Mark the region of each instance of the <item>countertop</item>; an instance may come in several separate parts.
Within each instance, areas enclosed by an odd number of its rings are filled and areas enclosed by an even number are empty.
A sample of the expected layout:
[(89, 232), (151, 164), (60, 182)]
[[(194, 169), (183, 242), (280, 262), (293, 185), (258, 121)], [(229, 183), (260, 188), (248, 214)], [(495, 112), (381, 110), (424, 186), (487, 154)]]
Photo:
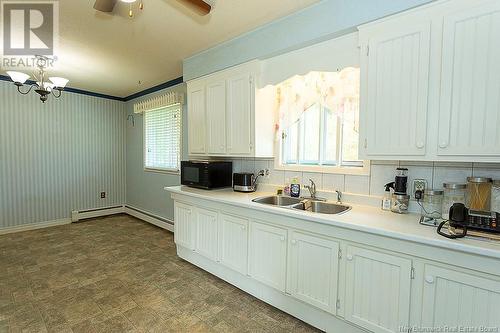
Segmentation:
[(197, 189), (184, 186), (164, 187), (169, 192), (217, 202), (301, 219), (323, 224), (399, 239), (464, 252), (496, 258), (500, 259), (500, 241), (481, 240), (468, 237), (461, 239), (448, 239), (435, 233), (437, 228), (419, 225), (420, 214), (408, 214), (402, 215), (384, 211), (377, 207), (347, 203), (343, 203), (352, 206), (351, 210), (343, 213), (334, 215), (320, 214), (271, 206), (252, 202), (252, 199), (263, 196), (274, 195), (274, 193), (261, 191), (250, 193), (242, 193), (234, 192), (231, 188), (212, 190)]

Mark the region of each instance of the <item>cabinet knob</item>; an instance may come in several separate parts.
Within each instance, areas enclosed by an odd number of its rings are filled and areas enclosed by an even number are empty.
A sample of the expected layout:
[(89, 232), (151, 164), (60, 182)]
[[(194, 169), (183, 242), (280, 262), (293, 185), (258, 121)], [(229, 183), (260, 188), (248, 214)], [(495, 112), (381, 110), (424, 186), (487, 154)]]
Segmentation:
[(285, 241), (285, 236), (281, 236), (280, 240), (283, 241)]
[(291, 242), (294, 246), (297, 242), (294, 238)]
[(439, 145), (440, 148), (446, 148), (448, 146), (448, 142), (446, 141), (442, 141)]
[(352, 261), (353, 260), (353, 256), (350, 254), (349, 253), (346, 257), (346, 258), (348, 261)]
[(434, 283), (434, 277), (430, 275), (426, 275), (425, 277), (425, 281), (430, 284)]
[(242, 231), (243, 230), (246, 230), (246, 226), (241, 226)]
[(422, 141), (418, 141), (416, 145), (418, 149), (420, 149), (424, 148), (425, 145), (424, 144)]

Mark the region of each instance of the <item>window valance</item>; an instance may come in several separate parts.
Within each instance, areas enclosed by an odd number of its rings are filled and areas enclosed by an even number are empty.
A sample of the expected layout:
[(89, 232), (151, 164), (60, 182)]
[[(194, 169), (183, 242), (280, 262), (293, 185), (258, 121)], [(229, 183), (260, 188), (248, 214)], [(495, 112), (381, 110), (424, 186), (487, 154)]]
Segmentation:
[(178, 104), (183, 104), (184, 95), (176, 92), (170, 92), (168, 93), (151, 98), (134, 104), (134, 113), (143, 113), (149, 111), (156, 110), (161, 108), (169, 107)]

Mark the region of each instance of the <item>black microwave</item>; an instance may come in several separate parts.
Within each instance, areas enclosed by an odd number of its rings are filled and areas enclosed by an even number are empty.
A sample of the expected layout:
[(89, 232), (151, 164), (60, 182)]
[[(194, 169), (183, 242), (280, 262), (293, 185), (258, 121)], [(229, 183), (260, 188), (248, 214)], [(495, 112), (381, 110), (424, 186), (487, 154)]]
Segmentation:
[(181, 184), (193, 187), (205, 189), (212, 189), (232, 186), (232, 162), (224, 161), (181, 161)]

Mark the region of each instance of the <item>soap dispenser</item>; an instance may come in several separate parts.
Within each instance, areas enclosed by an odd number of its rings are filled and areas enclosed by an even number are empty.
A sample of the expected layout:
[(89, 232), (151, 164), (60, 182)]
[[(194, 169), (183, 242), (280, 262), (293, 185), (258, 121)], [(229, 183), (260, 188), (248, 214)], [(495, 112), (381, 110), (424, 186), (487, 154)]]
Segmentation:
[(385, 185), (385, 191), (382, 200), (382, 204), (381, 206), (382, 210), (389, 211), (391, 210), (391, 193), (390, 191), (392, 187), (393, 183), (389, 183)]

